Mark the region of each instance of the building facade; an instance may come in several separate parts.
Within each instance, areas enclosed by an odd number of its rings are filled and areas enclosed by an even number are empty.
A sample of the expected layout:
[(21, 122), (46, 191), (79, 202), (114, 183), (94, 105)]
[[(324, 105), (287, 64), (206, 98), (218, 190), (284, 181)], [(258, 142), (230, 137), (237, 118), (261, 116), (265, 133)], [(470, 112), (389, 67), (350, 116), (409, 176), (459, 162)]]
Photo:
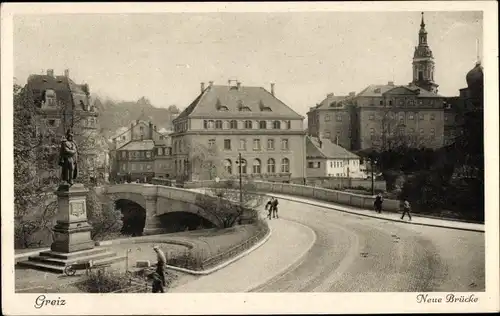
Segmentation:
[(355, 178), (362, 178), (363, 174), (360, 169), (360, 157), (350, 152), (344, 148), (335, 144), (328, 139), (319, 138), (307, 136), (306, 141), (307, 163), (307, 178), (328, 177)]
[(214, 85), (212, 81), (207, 88), (201, 83), (201, 92), (197, 97), (174, 121), (174, 131), (172, 141), (175, 174), (178, 179), (201, 180), (220, 178), (231, 178), (239, 176), (240, 155), (241, 153), (241, 175), (246, 178), (265, 179), (271, 181), (288, 181), (292, 178), (305, 178), (305, 132), (303, 128), (303, 117), (282, 102), (275, 96), (273, 83), (270, 92), (261, 87), (242, 86), (239, 82), (230, 80), (227, 85)]
[(112, 139), (114, 148), (117, 148), (113, 152), (113, 176), (114, 180), (119, 182), (126, 181), (132, 181), (149, 182), (154, 177), (165, 178), (169, 178), (173, 175), (172, 164), (172, 155), (169, 137), (158, 132), (156, 126), (149, 122), (137, 120), (131, 124), (129, 129), (122, 133), (114, 136)]
[(427, 42), (427, 33), (422, 13), (422, 19), (418, 39), (418, 45), (415, 49), (412, 65), (413, 73), (413, 80), (407, 85), (396, 85), (390, 81), (384, 85), (370, 85), (357, 94), (351, 92), (349, 96), (335, 97), (331, 94), (308, 112), (308, 134), (316, 137), (320, 136), (328, 139), (350, 150), (361, 150), (371, 148), (382, 150), (386, 150), (399, 146), (438, 148), (443, 146), (445, 141), (445, 123), (449, 116), (445, 114), (446, 98), (438, 94), (437, 85), (434, 81), (435, 64), (431, 50)]
[(50, 139), (51, 143), (56, 144), (65, 137), (67, 130), (72, 130), (75, 141), (79, 147), (79, 157), (80, 169), (84, 172), (83, 176), (93, 179), (102, 178), (107, 178), (108, 164), (109, 160), (106, 143), (100, 136), (98, 132), (99, 124), (97, 108), (92, 103), (88, 84), (76, 84), (70, 77), (68, 68), (63, 75), (54, 75), (54, 69), (49, 69), (44, 75), (34, 74), (30, 75), (24, 88), (34, 102), (37, 113), (35, 120), (36, 133)]

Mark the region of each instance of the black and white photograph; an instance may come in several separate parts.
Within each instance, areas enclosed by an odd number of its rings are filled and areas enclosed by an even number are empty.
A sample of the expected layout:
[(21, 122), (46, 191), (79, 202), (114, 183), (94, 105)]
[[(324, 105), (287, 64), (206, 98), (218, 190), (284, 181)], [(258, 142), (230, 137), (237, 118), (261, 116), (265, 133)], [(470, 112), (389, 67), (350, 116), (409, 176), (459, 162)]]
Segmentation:
[(2, 4), (2, 310), (9, 315), (197, 314), (499, 312), (498, 117), (498, 3), (486, 1), (335, 3), (154, 3)]

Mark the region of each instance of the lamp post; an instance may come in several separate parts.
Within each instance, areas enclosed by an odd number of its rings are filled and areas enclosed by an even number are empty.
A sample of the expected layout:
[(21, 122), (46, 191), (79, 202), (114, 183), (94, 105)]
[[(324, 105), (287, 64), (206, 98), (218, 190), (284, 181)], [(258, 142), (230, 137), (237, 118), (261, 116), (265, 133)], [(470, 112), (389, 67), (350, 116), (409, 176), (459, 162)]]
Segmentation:
[(373, 196), (374, 194), (374, 163), (378, 162), (377, 161), (375, 158), (371, 157), (370, 159), (371, 167), (371, 192)]
[(240, 207), (242, 203), (242, 157), (240, 152), (238, 156), (239, 172), (239, 191)]

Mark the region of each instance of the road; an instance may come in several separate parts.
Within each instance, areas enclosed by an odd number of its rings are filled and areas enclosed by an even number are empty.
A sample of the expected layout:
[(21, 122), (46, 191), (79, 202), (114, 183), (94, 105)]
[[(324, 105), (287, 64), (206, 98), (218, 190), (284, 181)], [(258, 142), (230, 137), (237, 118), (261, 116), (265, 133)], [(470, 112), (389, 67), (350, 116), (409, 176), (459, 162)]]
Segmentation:
[[(285, 272), (253, 290), (253, 292), (412, 292), (485, 291), (485, 256), (484, 233), (405, 224), (343, 213), (319, 207), (281, 199), (279, 207), (281, 218), (303, 224), (313, 229), (317, 237), (315, 244), (304, 258)], [(283, 247), (291, 247), (294, 245), (283, 245)]]

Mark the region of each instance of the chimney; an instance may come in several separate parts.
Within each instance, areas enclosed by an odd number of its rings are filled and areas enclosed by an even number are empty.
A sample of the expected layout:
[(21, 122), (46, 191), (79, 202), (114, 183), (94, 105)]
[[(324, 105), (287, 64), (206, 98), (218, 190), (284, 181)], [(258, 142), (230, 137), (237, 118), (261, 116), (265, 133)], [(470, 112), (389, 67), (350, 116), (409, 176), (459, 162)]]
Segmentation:
[(389, 81), (388, 84), (390, 86), (394, 86), (394, 82), (393, 81)]
[(339, 144), (338, 145), (339, 137), (337, 134), (336, 139), (336, 143), (337, 147)]
[(319, 148), (322, 148), (322, 143), (321, 136), (319, 136), (318, 139)]
[(200, 87), (202, 93), (205, 89), (205, 83), (203, 82), (201, 82)]
[(64, 72), (64, 76), (67, 78), (69, 78), (69, 69), (65, 69)]
[(52, 77), (54, 77), (54, 70), (52, 69), (48, 69), (47, 72), (47, 76)]
[(274, 97), (275, 93), (275, 90), (274, 89), (275, 83), (271, 83), (271, 93)]
[(212, 87), (214, 82), (213, 81), (209, 81), (209, 87)]
[(153, 134), (154, 126), (152, 122), (150, 120), (149, 125), (149, 134), (148, 132), (149, 136), (148, 134), (149, 138), (148, 136), (149, 139), (153, 139)]
[(354, 97), (355, 96), (355, 92), (349, 92), (349, 96)]

